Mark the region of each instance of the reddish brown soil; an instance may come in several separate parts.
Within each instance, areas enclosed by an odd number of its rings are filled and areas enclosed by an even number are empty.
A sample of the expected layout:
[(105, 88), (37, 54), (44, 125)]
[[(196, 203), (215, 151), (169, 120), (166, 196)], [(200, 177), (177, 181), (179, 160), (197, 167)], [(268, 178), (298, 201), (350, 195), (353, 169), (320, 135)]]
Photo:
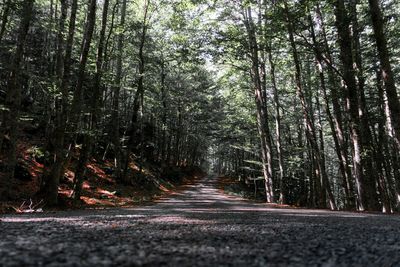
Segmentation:
[[(137, 205), (144, 202), (155, 200), (159, 197), (168, 194), (173, 194), (183, 190), (184, 186), (175, 188), (171, 183), (166, 182), (160, 177), (159, 168), (150, 165), (143, 168), (142, 174), (146, 177), (147, 186), (133, 180), (130, 184), (126, 184), (118, 183), (112, 175), (106, 174), (104, 170), (112, 167), (112, 163), (108, 161), (100, 162), (93, 159), (87, 164), (87, 180), (84, 181), (81, 202), (78, 206), (73, 204), (71, 197), (74, 175), (73, 168), (68, 168), (65, 175), (60, 184), (59, 189), (59, 194), (60, 206), (55, 210), (64, 209), (88, 208), (95, 209), (110, 207), (127, 207)], [(17, 176), (12, 183), (12, 194), (14, 197), (13, 201), (0, 202), (0, 213), (20, 212), (29, 208), (31, 200), (34, 206), (38, 204), (35, 208), (39, 208), (44, 205), (43, 200), (35, 196), (39, 189), (44, 169), (43, 164), (37, 162), (28, 149), (33, 147), (35, 142), (26, 141), (18, 146), (18, 152), (20, 156), (18, 164), (24, 167), (29, 173), (30, 179), (21, 179)], [(184, 184), (189, 184), (195, 179), (202, 176), (200, 172), (192, 175), (186, 175), (181, 182)], [(139, 168), (132, 161), (130, 168), (133, 176), (139, 173)], [(1, 192), (5, 184), (1, 182), (5, 179), (0, 179), (0, 192)], [(0, 163), (4, 160), (0, 158)], [(5, 175), (0, 172), (0, 176)]]

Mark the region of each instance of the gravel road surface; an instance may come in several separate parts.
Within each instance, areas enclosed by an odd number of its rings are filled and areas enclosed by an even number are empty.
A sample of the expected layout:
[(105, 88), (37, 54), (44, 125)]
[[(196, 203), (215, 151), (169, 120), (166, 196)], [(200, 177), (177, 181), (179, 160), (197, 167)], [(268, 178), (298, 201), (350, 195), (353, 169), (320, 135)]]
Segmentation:
[(216, 176), (208, 176), (190, 186), (185, 190), (169, 198), (159, 200), (156, 204), (126, 209), (86, 210), (51, 213), (0, 216), (0, 266), (194, 266), (380, 266), (400, 266), (400, 217), (393, 215), (381, 215), (297, 209), (276, 209), (264, 204), (250, 202), (224, 195), (216, 187)]

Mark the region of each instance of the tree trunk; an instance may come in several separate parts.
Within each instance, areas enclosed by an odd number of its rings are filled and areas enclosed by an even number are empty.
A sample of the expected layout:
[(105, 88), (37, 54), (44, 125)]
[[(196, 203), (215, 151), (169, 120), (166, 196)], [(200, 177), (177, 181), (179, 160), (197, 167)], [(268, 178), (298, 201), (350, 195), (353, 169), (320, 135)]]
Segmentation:
[(167, 96), (165, 82), (166, 77), (165, 68), (165, 64), (164, 59), (162, 59), (161, 66), (161, 98), (163, 108), (162, 113), (161, 124), (162, 122), (161, 129), (162, 133), (161, 144), (161, 162), (164, 162), (165, 158), (166, 150), (166, 140), (167, 120)]
[(0, 45), (4, 36), (6, 29), (10, 14), (11, 6), (11, 0), (7, 0), (5, 3), (5, 7), (4, 7), (1, 21), (0, 34)]
[(19, 120), (19, 114), (21, 102), (21, 87), (18, 81), (18, 77), (21, 70), (21, 63), (23, 60), (24, 47), (30, 24), (33, 10), (34, 0), (24, 0), (21, 15), (21, 20), (18, 31), (17, 44), (12, 63), (10, 67), (10, 72), (7, 79), (7, 92), (5, 104), (5, 108), (3, 112), (3, 123), (2, 128), (0, 131), (0, 147), (1, 149), (6, 129), (5, 125), (8, 126), (8, 135), (10, 143), (10, 147), (5, 156), (5, 168), (4, 172), (5, 186), (4, 191), (1, 195), (5, 198), (10, 197), (10, 191), (14, 176), (15, 167), (17, 163), (17, 140)]
[[(80, 153), (76, 171), (75, 176), (80, 175), (80, 181), (78, 176), (77, 183), (83, 181), (83, 177), (85, 172), (87, 162), (90, 158), (95, 141), (96, 133), (95, 135), (96, 127), (98, 120), (98, 113), (100, 112), (98, 108), (99, 103), (101, 94), (101, 81), (103, 70), (104, 43), (105, 39), (105, 34), (107, 23), (108, 10), (109, 4), (109, 0), (105, 0), (103, 4), (102, 24), (100, 34), (98, 48), (97, 52), (96, 67), (96, 71), (93, 92), (93, 94), (90, 105), (91, 109), (91, 121), (89, 127), (90, 133), (85, 133), (83, 137), (83, 141), (82, 148)], [(81, 184), (80, 187), (76, 187), (75, 200), (80, 199)]]
[(127, 0), (123, 0), (121, 9), (120, 14), (120, 24), (119, 22), (120, 31), (118, 37), (117, 49), (117, 53), (116, 74), (114, 83), (113, 92), (114, 92), (112, 105), (111, 124), (111, 143), (113, 144), (114, 156), (115, 177), (118, 179), (121, 179), (121, 155), (120, 132), (120, 126), (119, 101), (123, 75), (122, 70), (124, 43), (125, 35), (124, 31), (126, 15)]
[(285, 9), (289, 39), (291, 45), (294, 62), (296, 71), (295, 72), (296, 90), (301, 103), (304, 118), (306, 126), (306, 132), (307, 138), (311, 146), (315, 156), (318, 167), (319, 173), (321, 176), (323, 182), (324, 188), (322, 188), (326, 191), (329, 201), (330, 207), (333, 211), (337, 209), (335, 201), (330, 184), (326, 171), (324, 167), (323, 158), (319, 147), (317, 141), (315, 127), (310, 116), (302, 87), (301, 78), (301, 72), (300, 63), (294, 38), (294, 34), (293, 25), (290, 16), (288, 8), (285, 2)]
[(388, 105), (390, 110), (390, 117), (395, 135), (394, 136), (398, 151), (400, 151), (400, 103), (398, 95), (396, 90), (395, 79), (394, 75), (390, 61), (389, 51), (387, 42), (387, 38), (384, 31), (384, 24), (382, 12), (381, 7), (378, 0), (368, 0), (370, 9), (370, 13), (372, 21), (374, 31), (374, 35), (378, 51), (382, 76), (383, 79), (388, 101)]
[[(365, 95), (365, 84), (364, 71), (362, 61), (359, 26), (358, 19), (357, 8), (358, 0), (352, 0), (350, 3), (350, 7), (353, 50), (355, 65), (354, 65), (357, 78), (356, 82), (358, 86), (359, 100), (360, 112), (359, 110), (361, 124), (362, 144), (363, 149), (362, 162), (364, 169), (365, 180), (368, 185), (366, 186), (367, 194), (369, 198), (371, 209), (378, 210), (381, 208), (379, 203), (376, 184), (380, 182), (378, 178), (382, 175), (382, 169), (377, 168), (376, 164), (379, 160), (377, 158), (375, 144), (370, 126), (370, 118)], [(381, 196), (385, 193), (381, 192)]]
[[(339, 147), (340, 161), (343, 162), (344, 174), (342, 170), (342, 172), (346, 185), (345, 189), (348, 193), (349, 198), (348, 201), (348, 207), (355, 207), (354, 188), (353, 189), (352, 173), (348, 153), (348, 145), (346, 141), (346, 137), (347, 135), (344, 131), (344, 125), (341, 105), (340, 104), (340, 92), (336, 89), (341, 87), (340, 86), (335, 77), (333, 68), (331, 67), (334, 65), (334, 61), (331, 55), (332, 54), (329, 46), (324, 23), (321, 11), (318, 2), (316, 8), (316, 13), (318, 25), (321, 31), (320, 33), (323, 43), (323, 47), (325, 51), (327, 60), (332, 64), (328, 66), (327, 72), (329, 85), (330, 85), (331, 99), (333, 111), (332, 117)], [(324, 93), (325, 102), (329, 105), (328, 95)]]
[(140, 131), (142, 126), (142, 121), (140, 121), (140, 126), (139, 124), (138, 116), (142, 117), (143, 108), (142, 110), (141, 108), (143, 104), (144, 96), (144, 81), (145, 67), (144, 50), (144, 46), (146, 41), (147, 27), (148, 9), (149, 11), (150, 0), (145, 0), (144, 5), (144, 14), (142, 24), (142, 31), (140, 40), (138, 57), (139, 59), (139, 68), (138, 87), (136, 91), (134, 100), (132, 117), (131, 120), (129, 141), (128, 142), (126, 155), (124, 171), (124, 179), (126, 179), (129, 159), (132, 148), (135, 141), (134, 139), (140, 134), (140, 139), (142, 139), (142, 132)]
[(180, 150), (181, 138), (183, 134), (182, 131), (182, 104), (181, 100), (178, 101), (177, 114), (176, 134), (176, 135), (174, 151), (174, 165), (179, 166), (180, 160), (180, 156), (181, 151)]
[(83, 86), (85, 78), (86, 65), (88, 60), (90, 47), (94, 30), (96, 19), (96, 0), (89, 0), (88, 5), (88, 13), (86, 22), (85, 26), (85, 30), (81, 46), (81, 51), (79, 64), (77, 76), (77, 81), (74, 92), (72, 101), (71, 110), (71, 117), (69, 122), (73, 131), (79, 128), (78, 127), (80, 120), (81, 113), (83, 105), (83, 96), (84, 90)]
[(265, 180), (266, 198), (268, 203), (274, 202), (273, 182), (272, 171), (272, 167), (271, 146), (268, 140), (267, 134), (268, 124), (266, 113), (265, 106), (263, 99), (263, 94), (261, 78), (259, 70), (258, 47), (256, 36), (255, 27), (252, 17), (251, 9), (249, 6), (244, 12), (245, 19), (245, 23), (248, 35), (251, 55), (252, 66), (251, 70), (254, 87), (255, 100), (257, 109), (257, 123), (258, 129), (261, 145), (261, 155), (264, 179)]
[(350, 40), (352, 40), (350, 32), (350, 20), (343, 0), (335, 0), (334, 2), (336, 22), (335, 22), (338, 33), (338, 41), (340, 48), (340, 57), (343, 64), (343, 77), (345, 85), (347, 106), (349, 107), (350, 119), (350, 133), (352, 145), (353, 171), (355, 178), (357, 187), (358, 199), (358, 204), (359, 210), (373, 210), (368, 192), (373, 191), (368, 186), (369, 184), (363, 172), (362, 160), (363, 150), (363, 142), (361, 132), (361, 123), (359, 113), (360, 106), (358, 98), (359, 94), (356, 81), (356, 74), (354, 68), (352, 49)]
[[(48, 171), (44, 175), (42, 182), (42, 189), (46, 196), (48, 205), (53, 205), (57, 204), (59, 178), (62, 171), (62, 164), (64, 156), (63, 148), (64, 144), (65, 118), (64, 116), (66, 105), (64, 98), (68, 98), (62, 94), (61, 98), (56, 98), (56, 113), (55, 128), (50, 139), (50, 147), (53, 147), (53, 162), (47, 167)], [(61, 14), (59, 24), (57, 39), (56, 71), (56, 81), (58, 89), (61, 90), (65, 71), (64, 70), (65, 62), (64, 58), (65, 42), (64, 37), (65, 23), (67, 15), (67, 10), (68, 8), (66, 0), (61, 0)]]
[(278, 88), (276, 83), (275, 70), (275, 64), (272, 57), (271, 45), (268, 42), (268, 52), (267, 50), (268, 55), (268, 59), (270, 67), (270, 77), (274, 95), (275, 111), (276, 145), (278, 161), (279, 175), (279, 189), (280, 193), (279, 198), (279, 203), (286, 204), (286, 196), (287, 192), (286, 192), (285, 169), (283, 155), (282, 143), (281, 136), (282, 131), (281, 122), (281, 116), (280, 111), (281, 107), (279, 99), (279, 95)]
[[(71, 122), (70, 120), (71, 129), (74, 130), (78, 129), (79, 122), (83, 105), (83, 85), (85, 78), (85, 71), (87, 62), (95, 24), (96, 20), (96, 0), (90, 0), (89, 2), (85, 33), (83, 37), (82, 48), (78, 72), (78, 78), (76, 87), (74, 93), (71, 110)], [(83, 143), (79, 158), (78, 165), (75, 171), (73, 194), (73, 197), (75, 201), (79, 200), (81, 195), (82, 186), (84, 178), (86, 168), (85, 163), (87, 162), (88, 158), (89, 149), (88, 144), (84, 139), (89, 138), (85, 132), (83, 135)]]
[(96, 65), (96, 71), (94, 79), (93, 96), (91, 106), (91, 118), (92, 116), (91, 125), (91, 129), (96, 129), (99, 119), (101, 111), (99, 108), (99, 106), (103, 92), (101, 83), (104, 70), (104, 61), (105, 51), (107, 48), (105, 42), (107, 24), (108, 18), (109, 0), (104, 0), (103, 7), (102, 21), (99, 39), (97, 52)]
[(67, 1), (62, 2), (62, 13), (59, 24), (58, 43), (58, 51), (57, 74), (61, 80), (59, 83), (61, 95), (61, 105), (57, 120), (57, 124), (53, 134), (54, 136), (54, 162), (50, 168), (49, 176), (43, 178), (41, 191), (45, 193), (47, 205), (56, 205), (58, 201), (58, 187), (60, 179), (64, 174), (64, 167), (65, 155), (64, 151), (65, 139), (65, 135), (67, 123), (69, 103), (69, 87), (71, 67), (71, 60), (73, 45), (75, 31), (76, 17), (78, 6), (78, 0), (72, 0), (69, 22), (68, 34), (65, 46), (65, 55), (62, 61), (62, 49), (64, 25), (63, 12), (66, 12), (67, 5)]
[(379, 110), (378, 133), (378, 141), (377, 148), (378, 158), (383, 167), (385, 171), (388, 188), (390, 195), (390, 203), (393, 211), (399, 206), (400, 202), (400, 197), (399, 185), (394, 176), (394, 170), (392, 165), (390, 161), (391, 156), (390, 145), (389, 147), (390, 142), (388, 139), (388, 127), (384, 125), (386, 124), (387, 120), (385, 109), (385, 101), (383, 85), (382, 74), (380, 70), (376, 71), (377, 80), (377, 84), (379, 99)]
[(319, 76), (320, 83), (320, 87), (322, 92), (325, 103), (325, 110), (331, 130), (335, 146), (335, 151), (337, 155), (339, 163), (339, 169), (341, 173), (342, 177), (342, 185), (345, 192), (345, 206), (349, 208), (353, 206), (352, 196), (349, 187), (349, 173), (347, 170), (347, 154), (339, 140), (340, 140), (338, 136), (342, 133), (341, 127), (337, 124), (335, 128), (335, 119), (330, 109), (325, 79), (323, 59), (322, 53), (319, 48), (319, 44), (317, 41), (316, 35), (311, 15), (309, 15), (308, 20), (310, 24), (311, 30), (311, 35), (313, 42), (313, 47), (315, 55), (316, 61), (316, 65)]

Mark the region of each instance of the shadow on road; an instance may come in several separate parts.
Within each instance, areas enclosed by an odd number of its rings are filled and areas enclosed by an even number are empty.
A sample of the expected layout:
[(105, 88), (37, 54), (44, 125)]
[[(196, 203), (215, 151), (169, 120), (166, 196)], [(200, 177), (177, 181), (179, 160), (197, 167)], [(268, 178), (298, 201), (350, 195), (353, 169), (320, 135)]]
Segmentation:
[(189, 186), (185, 190), (168, 198), (159, 199), (156, 203), (140, 207), (121, 209), (71, 211), (46, 214), (0, 216), (0, 265), (55, 265), (59, 266), (88, 265), (158, 266), (288, 266), (332, 266), (341, 265), (376, 266), (396, 266), (400, 261), (400, 220), (398, 216), (387, 216), (346, 212), (333, 212), (325, 210), (279, 209), (260, 203), (254, 203), (223, 194), (216, 186), (216, 176), (209, 176)]

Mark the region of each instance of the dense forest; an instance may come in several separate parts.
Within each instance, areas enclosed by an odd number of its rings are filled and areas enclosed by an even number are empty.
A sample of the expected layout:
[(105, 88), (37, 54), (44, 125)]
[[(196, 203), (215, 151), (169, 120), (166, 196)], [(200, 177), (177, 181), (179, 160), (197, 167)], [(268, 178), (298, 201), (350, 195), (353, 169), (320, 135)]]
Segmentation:
[[(1, 0), (0, 7), (0, 95), (1, 200), (12, 199), (16, 171), (25, 148), (41, 159), (43, 165), (38, 192), (49, 206), (57, 204), (60, 183), (68, 168), (74, 172), (72, 199), (80, 200), (88, 163), (94, 159), (112, 161), (112, 176), (123, 184), (139, 178), (132, 173), (130, 166), (133, 161), (140, 167), (147, 162), (167, 168), (174, 166), (196, 166), (256, 185), (267, 202), (321, 208), (392, 212), (400, 209), (400, 129), (399, 74), (399, 29), (400, 3), (394, 0), (274, 0), (96, 0)], [(40, 140), (32, 146), (32, 139)]]

